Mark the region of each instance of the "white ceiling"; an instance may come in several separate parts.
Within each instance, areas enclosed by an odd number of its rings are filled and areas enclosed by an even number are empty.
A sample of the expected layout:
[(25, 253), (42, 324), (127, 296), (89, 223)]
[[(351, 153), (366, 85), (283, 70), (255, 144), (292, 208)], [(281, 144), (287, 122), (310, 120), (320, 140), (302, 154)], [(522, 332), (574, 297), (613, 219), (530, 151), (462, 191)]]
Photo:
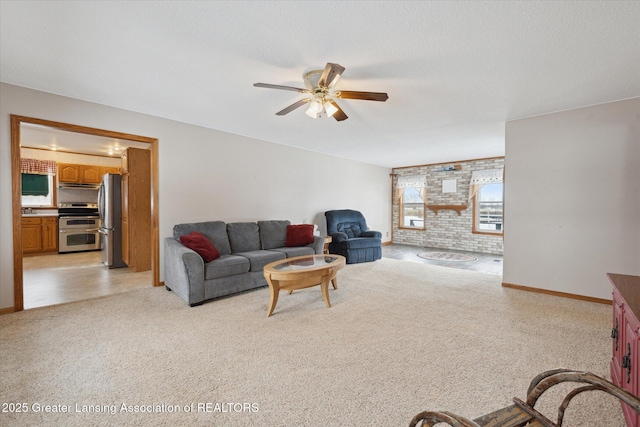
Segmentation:
[[(31, 2), (2, 0), (0, 7), (0, 80), (9, 83), (85, 100), (388, 167), (394, 167), (504, 155), (504, 123), (508, 120), (640, 96), (640, 2), (593, 1), (589, 2), (387, 1), (277, 1), (243, 2), (231, 1)], [(322, 68), (329, 61), (346, 67), (337, 89), (387, 92), (390, 99), (386, 103), (354, 100), (338, 101), (349, 118), (341, 123), (329, 118), (315, 120), (305, 116), (303, 107), (281, 118), (274, 113), (302, 98), (295, 92), (252, 87), (257, 82), (303, 87), (302, 76), (308, 70)]]
[(78, 153), (119, 158), (125, 149), (131, 147), (143, 149), (149, 149), (151, 144), (122, 139), (110, 138), (81, 133), (66, 131), (45, 126), (25, 123), (21, 124), (20, 137), (21, 147), (49, 150), (53, 150), (61, 152)]

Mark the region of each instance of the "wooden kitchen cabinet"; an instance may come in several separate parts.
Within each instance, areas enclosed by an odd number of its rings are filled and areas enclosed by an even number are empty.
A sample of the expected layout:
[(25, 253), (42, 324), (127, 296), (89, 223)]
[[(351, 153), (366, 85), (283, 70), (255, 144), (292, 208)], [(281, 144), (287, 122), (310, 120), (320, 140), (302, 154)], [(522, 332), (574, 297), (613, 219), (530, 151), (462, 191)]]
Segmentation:
[(135, 272), (151, 270), (151, 243), (152, 239), (151, 216), (151, 165), (150, 150), (128, 148), (122, 155), (122, 248), (123, 260)]
[(58, 252), (58, 217), (42, 217), (42, 248), (43, 252)]
[(41, 218), (31, 218), (33, 217), (25, 218), (23, 216), (22, 223), (22, 244), (24, 253), (36, 253), (42, 251), (42, 233)]
[(40, 254), (58, 251), (58, 217), (22, 217), (22, 242), (24, 254)]
[[(640, 323), (638, 319), (640, 315), (640, 276), (625, 275), (608, 273), (607, 275), (613, 286), (613, 322), (611, 335), (612, 343), (611, 375), (613, 383), (634, 395), (638, 397), (640, 390)], [(622, 406), (627, 426), (640, 427), (640, 415), (624, 404)]]
[(122, 212), (121, 216), (122, 228), (122, 234), (121, 238), (122, 246), (122, 257), (124, 262), (129, 266), (131, 266), (130, 252), (129, 231), (129, 196), (128, 192), (129, 188), (129, 173), (122, 175)]
[(101, 180), (103, 167), (100, 166), (58, 163), (58, 182), (71, 183), (99, 184)]
[(70, 164), (58, 163), (58, 182), (81, 183), (80, 165), (74, 164)]
[(113, 174), (119, 174), (121, 173), (121, 169), (118, 167), (107, 167), (103, 166), (101, 167), (100, 168), (100, 175), (101, 177), (108, 173)]
[(84, 183), (99, 184), (101, 181), (101, 166), (80, 165), (81, 182)]

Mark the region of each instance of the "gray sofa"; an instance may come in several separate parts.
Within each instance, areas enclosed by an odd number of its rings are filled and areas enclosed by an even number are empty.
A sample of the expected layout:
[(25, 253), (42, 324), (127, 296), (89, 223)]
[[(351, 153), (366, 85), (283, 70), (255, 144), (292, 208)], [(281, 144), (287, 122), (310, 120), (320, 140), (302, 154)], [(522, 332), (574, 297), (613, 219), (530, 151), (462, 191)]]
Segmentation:
[[(267, 285), (262, 268), (267, 264), (281, 259), (304, 255), (323, 254), (325, 237), (314, 236), (314, 242), (306, 246), (290, 247), (285, 246), (287, 228), (289, 221), (272, 220), (268, 221), (226, 223), (221, 221), (179, 224), (173, 227), (173, 237), (165, 238), (164, 245), (164, 283), (168, 290), (172, 290), (192, 307), (201, 304), (205, 301), (237, 293)], [(180, 243), (180, 237), (195, 231), (201, 232), (215, 247), (222, 256), (206, 264), (199, 254)]]

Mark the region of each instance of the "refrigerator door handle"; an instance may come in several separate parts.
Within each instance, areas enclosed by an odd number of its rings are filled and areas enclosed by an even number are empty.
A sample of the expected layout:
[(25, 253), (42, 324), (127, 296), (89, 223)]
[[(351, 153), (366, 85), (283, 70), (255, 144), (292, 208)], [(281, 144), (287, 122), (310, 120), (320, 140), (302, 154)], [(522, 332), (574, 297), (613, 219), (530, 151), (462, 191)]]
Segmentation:
[[(104, 218), (104, 183), (102, 180), (99, 187), (98, 196), (98, 206), (99, 216), (101, 220)], [(104, 181), (104, 176), (103, 179)]]

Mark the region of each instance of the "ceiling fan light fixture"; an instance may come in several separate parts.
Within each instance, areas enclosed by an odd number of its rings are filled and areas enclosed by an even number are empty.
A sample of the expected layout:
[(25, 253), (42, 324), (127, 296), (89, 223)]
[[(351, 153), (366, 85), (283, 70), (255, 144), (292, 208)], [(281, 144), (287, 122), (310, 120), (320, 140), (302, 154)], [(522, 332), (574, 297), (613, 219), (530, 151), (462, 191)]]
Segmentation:
[(316, 119), (320, 117), (320, 113), (315, 112), (311, 106), (306, 110), (305, 114), (314, 119)]
[(315, 113), (321, 113), (324, 107), (323, 104), (322, 100), (318, 99), (314, 99), (314, 100), (310, 102), (310, 105), (309, 110), (310, 110)]
[(327, 116), (331, 117), (332, 116), (338, 111), (338, 108), (337, 108), (332, 104), (330, 102), (326, 102), (328, 103), (325, 103), (325, 109)]
[(337, 99), (348, 99), (363, 100), (385, 102), (388, 98), (387, 93), (377, 92), (372, 92), (335, 90), (334, 88), (345, 68), (335, 63), (327, 63), (323, 70), (314, 70), (307, 72), (304, 76), (305, 89), (295, 87), (262, 83), (254, 83), (254, 87), (268, 88), (300, 92), (308, 96), (276, 113), (277, 116), (283, 116), (300, 107), (309, 102), (308, 109), (304, 112), (310, 117), (316, 119), (326, 115), (333, 118), (337, 121), (343, 121), (349, 118), (335, 101)]

